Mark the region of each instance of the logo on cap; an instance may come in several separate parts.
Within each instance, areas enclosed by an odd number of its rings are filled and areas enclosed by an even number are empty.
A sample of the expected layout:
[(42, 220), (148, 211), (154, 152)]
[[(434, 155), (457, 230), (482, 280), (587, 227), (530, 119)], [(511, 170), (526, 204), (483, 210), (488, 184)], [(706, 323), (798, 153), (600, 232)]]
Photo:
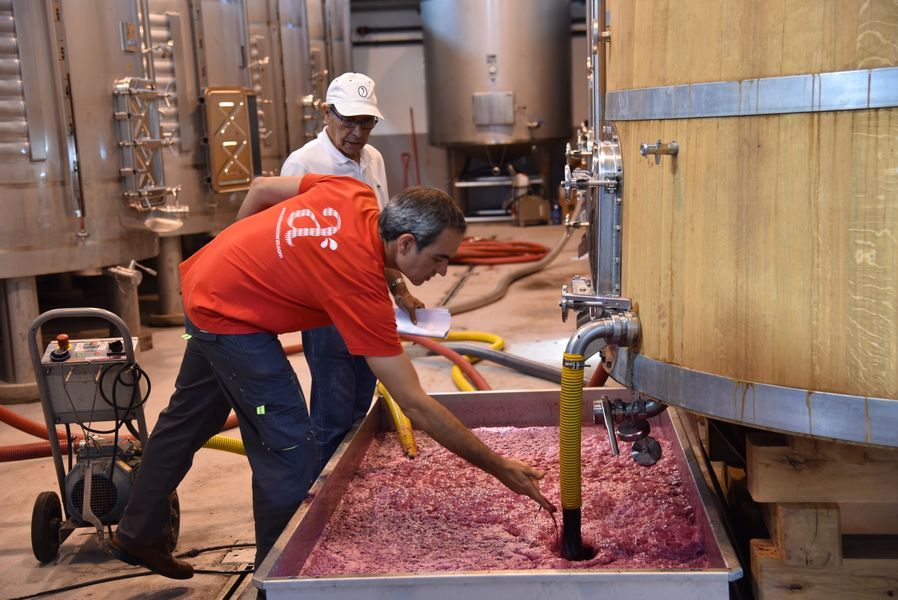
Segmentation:
[(358, 95), (363, 98), (367, 97), (368, 95), (368, 91), (366, 87), (364, 86), (359, 86), (357, 92), (358, 90)]

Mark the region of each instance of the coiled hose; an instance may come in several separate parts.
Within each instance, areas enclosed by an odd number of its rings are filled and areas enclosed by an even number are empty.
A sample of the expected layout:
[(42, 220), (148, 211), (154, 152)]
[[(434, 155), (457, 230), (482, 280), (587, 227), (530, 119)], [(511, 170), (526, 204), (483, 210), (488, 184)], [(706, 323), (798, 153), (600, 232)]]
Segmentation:
[(527, 262), (535, 262), (544, 257), (550, 251), (547, 247), (541, 244), (525, 241), (502, 241), (477, 238), (465, 238), (457, 251), (450, 260), (450, 264), (488, 265)]
[(551, 263), (565, 247), (571, 236), (572, 229), (565, 228), (564, 232), (551, 251), (540, 260), (508, 273), (499, 280), (493, 290), (478, 298), (452, 304), (445, 307), (454, 315), (470, 311), (495, 302), (503, 298), (511, 284), (517, 280), (541, 270)]
[[(508, 273), (499, 280), (494, 289), (481, 297), (449, 305), (445, 307), (454, 315), (470, 311), (492, 303), (504, 297), (509, 287), (514, 281), (539, 271), (553, 262), (558, 255), (565, 247), (573, 232), (573, 227), (565, 227), (562, 235), (551, 250), (540, 260)], [(571, 214), (579, 214), (582, 207), (582, 195), (578, 193), (578, 200)]]

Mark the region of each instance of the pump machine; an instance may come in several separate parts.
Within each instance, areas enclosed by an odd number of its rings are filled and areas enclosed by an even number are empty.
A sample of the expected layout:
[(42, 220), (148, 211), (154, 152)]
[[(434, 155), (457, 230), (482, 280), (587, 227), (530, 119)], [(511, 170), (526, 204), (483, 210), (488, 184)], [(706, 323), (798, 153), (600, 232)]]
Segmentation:
[[(32, 519), (32, 547), (35, 557), (43, 563), (54, 559), (62, 542), (78, 527), (94, 527), (101, 540), (105, 530), (118, 523), (126, 505), (140, 465), (141, 450), (148, 437), (143, 406), (150, 393), (150, 380), (136, 362), (135, 343), (125, 323), (113, 313), (97, 308), (54, 309), (44, 313), (35, 320), (30, 329), (29, 346), (40, 394), (61, 499), (54, 491), (44, 491), (36, 498)], [(62, 318), (95, 318), (107, 321), (119, 333), (119, 337), (71, 340), (62, 333), (41, 352), (38, 331), (48, 321)], [(166, 539), (172, 550), (177, 543), (180, 508), (174, 491), (171, 499), (172, 514)], [(56, 425), (65, 425), (65, 435), (57, 433)], [(129, 430), (130, 436), (123, 435), (122, 428)]]

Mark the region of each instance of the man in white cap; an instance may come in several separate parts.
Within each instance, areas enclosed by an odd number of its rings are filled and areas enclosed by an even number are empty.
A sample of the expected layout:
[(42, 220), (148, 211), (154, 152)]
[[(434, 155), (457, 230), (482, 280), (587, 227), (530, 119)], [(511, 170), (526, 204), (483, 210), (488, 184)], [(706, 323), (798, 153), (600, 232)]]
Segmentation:
[[(389, 198), (383, 157), (379, 151), (367, 144), (370, 133), (383, 116), (377, 105), (374, 80), (363, 74), (350, 72), (341, 75), (332, 81), (327, 90), (324, 120), (325, 127), (316, 138), (291, 154), (282, 166), (281, 176), (300, 176), (310, 173), (350, 176), (366, 184), (375, 192), (379, 207), (383, 209)], [(316, 472), (320, 472), (353, 424), (368, 412), (377, 380), (363, 357), (350, 354), (344, 341), (334, 325), (302, 332), (303, 350), (312, 375), (310, 417), (317, 443), (319, 459)], [(400, 272), (388, 269), (384, 273), (387, 285), (397, 305), (408, 312), (412, 322), (416, 322), (415, 309), (425, 305), (410, 294)]]

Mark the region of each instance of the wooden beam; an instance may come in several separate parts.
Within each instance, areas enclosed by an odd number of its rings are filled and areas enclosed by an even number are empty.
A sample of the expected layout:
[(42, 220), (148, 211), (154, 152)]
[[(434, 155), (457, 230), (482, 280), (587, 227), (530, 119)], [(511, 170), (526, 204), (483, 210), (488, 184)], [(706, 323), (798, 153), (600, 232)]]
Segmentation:
[(820, 569), (786, 565), (772, 540), (752, 539), (751, 546), (752, 585), (755, 597), (760, 600), (837, 598), (841, 600), (860, 600), (890, 598), (898, 596), (898, 559), (844, 559), (841, 565)]
[(840, 512), (841, 530), (843, 534), (885, 534), (898, 535), (898, 503), (878, 504), (867, 503), (863, 504), (847, 504), (840, 504)]
[(774, 523), (776, 544), (781, 553), (784, 564), (794, 566), (819, 567), (832, 567), (842, 563), (842, 549), (840, 527), (840, 512), (837, 504), (810, 504), (787, 503), (776, 505)]
[(898, 495), (898, 450), (866, 447), (823, 440), (814, 440), (760, 433), (747, 436), (747, 457), (748, 487), (753, 499), (758, 502), (891, 503)]

